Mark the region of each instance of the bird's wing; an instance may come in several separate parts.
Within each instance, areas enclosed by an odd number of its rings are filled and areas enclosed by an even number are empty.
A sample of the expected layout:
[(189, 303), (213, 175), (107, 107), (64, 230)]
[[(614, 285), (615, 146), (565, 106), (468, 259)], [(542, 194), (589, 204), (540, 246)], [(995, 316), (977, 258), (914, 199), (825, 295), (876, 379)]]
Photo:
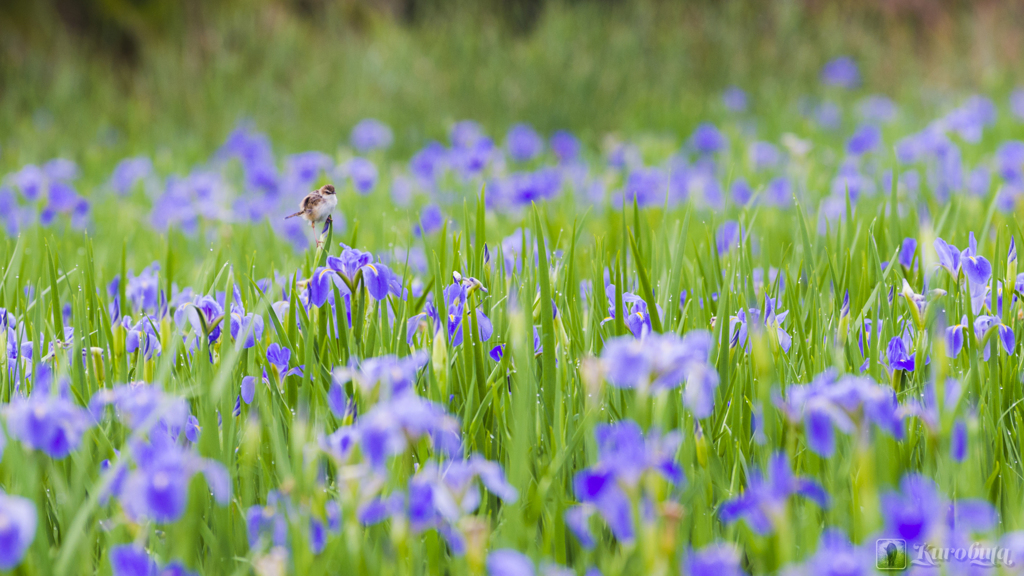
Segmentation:
[(315, 209), (323, 202), (323, 198), (319, 194), (313, 193), (306, 196), (301, 202), (300, 207), (302, 211), (307, 212), (311, 211)]

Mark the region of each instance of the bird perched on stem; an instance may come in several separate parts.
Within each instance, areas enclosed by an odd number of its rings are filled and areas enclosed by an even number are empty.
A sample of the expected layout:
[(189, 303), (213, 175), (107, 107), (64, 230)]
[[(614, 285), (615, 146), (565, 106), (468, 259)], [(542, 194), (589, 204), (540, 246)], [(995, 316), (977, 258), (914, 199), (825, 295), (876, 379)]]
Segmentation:
[(322, 223), (331, 219), (331, 213), (337, 204), (337, 198), (334, 186), (330, 184), (327, 184), (310, 193), (304, 197), (300, 204), (300, 211), (290, 215), (285, 218), (286, 219), (300, 216), (311, 223), (311, 228), (315, 229), (317, 224)]

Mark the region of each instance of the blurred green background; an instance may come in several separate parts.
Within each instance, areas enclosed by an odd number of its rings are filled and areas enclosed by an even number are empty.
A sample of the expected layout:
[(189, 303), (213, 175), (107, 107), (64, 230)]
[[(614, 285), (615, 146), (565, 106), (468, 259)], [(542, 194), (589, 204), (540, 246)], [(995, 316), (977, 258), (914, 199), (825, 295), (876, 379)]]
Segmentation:
[(714, 1), (534, 0), (6, 0), (0, 3), (0, 167), (7, 169), (61, 155), (106, 169), (124, 155), (173, 149), (176, 158), (202, 162), (241, 118), (268, 132), (279, 152), (336, 148), (359, 118), (378, 117), (396, 128), (395, 156), (404, 157), (430, 137), (442, 138), (452, 121), (471, 117), (499, 136), (514, 121), (529, 121), (543, 132), (568, 127), (593, 144), (609, 131), (687, 133), (700, 119), (715, 118), (721, 90), (732, 83), (750, 91), (760, 130), (779, 133), (793, 120), (798, 96), (822, 92), (817, 80), (822, 63), (840, 54), (853, 55), (865, 73), (861, 93), (880, 92), (897, 99), (925, 119), (951, 95), (980, 90), (998, 98), (1019, 82), (1024, 46), (1024, 3), (1013, 1), (850, 0)]

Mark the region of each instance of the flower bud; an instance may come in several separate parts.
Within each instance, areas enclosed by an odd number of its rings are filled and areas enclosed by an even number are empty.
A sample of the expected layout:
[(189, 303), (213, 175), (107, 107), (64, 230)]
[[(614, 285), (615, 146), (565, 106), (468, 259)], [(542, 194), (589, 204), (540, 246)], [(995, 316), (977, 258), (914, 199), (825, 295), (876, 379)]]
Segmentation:
[(696, 452), (698, 463), (702, 468), (707, 469), (708, 465), (707, 441), (706, 440), (699, 422), (695, 422), (695, 436)]
[(433, 339), (432, 357), (431, 358), (433, 370), (440, 386), (441, 390), (447, 390), (448, 370), (449, 361), (446, 341), (443, 334), (439, 332)]

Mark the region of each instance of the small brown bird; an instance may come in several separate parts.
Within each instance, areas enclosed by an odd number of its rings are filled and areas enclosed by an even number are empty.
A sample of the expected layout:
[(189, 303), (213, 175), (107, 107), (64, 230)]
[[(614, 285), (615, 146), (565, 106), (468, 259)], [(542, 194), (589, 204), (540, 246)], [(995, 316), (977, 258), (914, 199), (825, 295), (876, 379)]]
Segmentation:
[(287, 219), (299, 216), (310, 222), (311, 228), (315, 229), (317, 224), (322, 223), (329, 218), (331, 213), (337, 204), (337, 199), (334, 186), (330, 184), (327, 184), (305, 196), (300, 204), (300, 211), (285, 217)]

